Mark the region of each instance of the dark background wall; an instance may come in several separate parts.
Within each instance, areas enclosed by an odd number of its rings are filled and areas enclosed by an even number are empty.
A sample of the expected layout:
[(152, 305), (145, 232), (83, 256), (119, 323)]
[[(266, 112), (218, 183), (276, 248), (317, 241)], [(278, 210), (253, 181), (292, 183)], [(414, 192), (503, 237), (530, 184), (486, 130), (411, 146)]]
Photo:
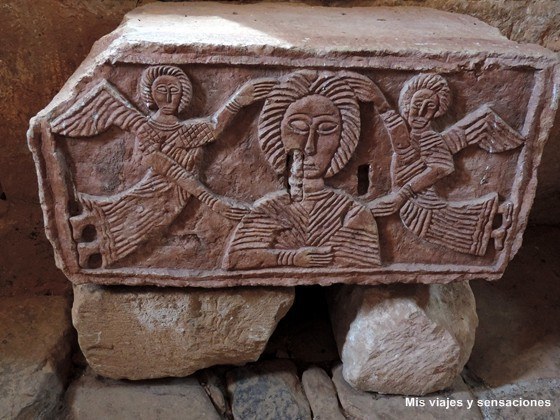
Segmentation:
[[(0, 27), (3, 31), (0, 46), (0, 132), (0, 296), (35, 294), (63, 294), (69, 292), (69, 283), (55, 266), (51, 247), (44, 235), (42, 216), (38, 200), (35, 170), (25, 137), (29, 119), (47, 104), (85, 57), (96, 40), (117, 27), (125, 13), (137, 6), (152, 2), (147, 0), (3, 0), (0, 5)], [(325, 1), (313, 0), (304, 3), (334, 7), (374, 5), (385, 6), (422, 6), (471, 15), (499, 28), (504, 35), (516, 41), (536, 43), (560, 52), (560, 1), (554, 0), (435, 0)], [(557, 117), (555, 127), (545, 151), (539, 175), (540, 182), (531, 218), (533, 224), (560, 224), (560, 117)]]

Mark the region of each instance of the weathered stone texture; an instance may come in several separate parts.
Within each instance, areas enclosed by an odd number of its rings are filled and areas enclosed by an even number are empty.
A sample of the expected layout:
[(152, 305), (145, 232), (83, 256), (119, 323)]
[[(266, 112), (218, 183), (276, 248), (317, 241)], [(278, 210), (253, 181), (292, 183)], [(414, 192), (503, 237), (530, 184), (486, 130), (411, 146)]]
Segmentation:
[(540, 44), (555, 51), (560, 51), (560, 7), (557, 2), (545, 0), (504, 0), (500, 1), (490, 0), (471, 1), (467, 0), (359, 0), (355, 1), (349, 0), (327, 0), (323, 2), (333, 6), (361, 5), (384, 6), (415, 6), (426, 7), (470, 15), (500, 29), (501, 33), (511, 39), (520, 42)]
[(97, 378), (88, 373), (72, 384), (66, 395), (66, 417), (70, 420), (96, 420), (100, 419), (117, 420), (220, 420), (221, 418), (214, 408), (208, 396), (195, 378), (171, 379), (155, 382), (133, 383)]
[(275, 360), (257, 363), (236, 369), (227, 373), (228, 390), (232, 407), (233, 418), (237, 420), (311, 420), (311, 413), (308, 402), (303, 391), (297, 372), (296, 366), (289, 360)]
[(107, 288), (88, 285), (74, 287), (73, 322), (78, 332), (78, 339), (84, 355), (95, 372), (110, 378), (142, 379), (172, 376), (186, 376), (200, 369), (217, 364), (241, 364), (258, 359), (275, 327), (291, 306), (295, 291), (290, 288), (239, 288), (208, 290), (198, 289), (118, 288)]
[(514, 384), (500, 386), (493, 388), (478, 387), (473, 389), (473, 393), (477, 399), (477, 403), (485, 419), (556, 419), (560, 418), (560, 408), (558, 404), (560, 400), (560, 379), (539, 379), (531, 381), (521, 381)]
[[(89, 51), (93, 42), (116, 27), (124, 14), (138, 4), (136, 0), (114, 1), (86, 1), (60, 2), (55, 0), (35, 1), (7, 0), (0, 7), (0, 23), (3, 35), (0, 54), (0, 111), (3, 120), (0, 129), (0, 185), (6, 199), (2, 206), (6, 208), (0, 216), (0, 239), (2, 246), (0, 252), (0, 297), (21, 294), (62, 294), (70, 290), (63, 274), (55, 268), (52, 250), (43, 233), (43, 220), (37, 195), (37, 182), (32, 160), (24, 139), (30, 117), (45, 105), (73, 72)], [(72, 36), (68, 36), (70, 27)]]
[(463, 368), (469, 357), (473, 346), (476, 327), (478, 322), (473, 294), (467, 282), (445, 285), (398, 285), (387, 287), (370, 287), (344, 286), (333, 294), (331, 305), (331, 319), (343, 365), (344, 378), (357, 389), (388, 394), (422, 395), (443, 389), (451, 385)]
[(302, 375), (302, 383), (306, 396), (308, 400), (315, 420), (344, 420), (345, 418), (340, 409), (337, 395), (332, 380), (323, 369), (313, 366), (304, 371)]
[(65, 388), (70, 369), (70, 356), (73, 333), (70, 322), (69, 303), (64, 298), (45, 296), (41, 297), (32, 297), (0, 298), (0, 418), (5, 420), (17, 418), (25, 419), (50, 418), (56, 410)]
[[(353, 420), (397, 420), (406, 419), (429, 420), (438, 420), (444, 418), (453, 418), (469, 420), (482, 420), (483, 416), (477, 406), (475, 397), (461, 378), (457, 377), (449, 389), (445, 391), (421, 398), (415, 397), (410, 399), (416, 401), (423, 401), (423, 407), (414, 402), (408, 406), (404, 396), (398, 396), (382, 395), (360, 391), (353, 388), (345, 381), (342, 371), (342, 366), (339, 365), (333, 369), (333, 380), (342, 406), (348, 419)], [(436, 404), (450, 404), (448, 408)], [(467, 401), (474, 403), (469, 407)]]
[(227, 418), (231, 415), (231, 410), (228, 402), (226, 398), (227, 392), (225, 380), (225, 377), (217, 372), (227, 369), (227, 367), (219, 367), (212, 369), (205, 369), (197, 373), (197, 377), (208, 395), (217, 411), (222, 417)]
[(533, 227), (529, 232), (523, 247), (518, 256), (508, 268), (502, 280), (496, 283), (476, 281), (471, 284), (477, 303), (477, 309), (480, 321), (472, 354), (467, 366), (472, 373), (490, 387), (496, 387), (515, 383), (519, 381), (531, 381), (543, 378), (560, 380), (560, 261), (558, 257), (558, 241), (560, 229), (553, 227)]

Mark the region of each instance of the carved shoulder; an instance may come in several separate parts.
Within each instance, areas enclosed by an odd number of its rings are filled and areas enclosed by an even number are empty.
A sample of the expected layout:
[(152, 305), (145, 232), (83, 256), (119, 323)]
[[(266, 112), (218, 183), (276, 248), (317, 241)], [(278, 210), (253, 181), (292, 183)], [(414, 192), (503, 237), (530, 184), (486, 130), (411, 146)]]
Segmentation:
[(419, 144), (421, 149), (424, 150), (431, 149), (435, 147), (440, 147), (444, 145), (443, 139), (441, 134), (433, 130), (429, 130), (422, 133), (419, 138)]
[(189, 120), (184, 122), (178, 130), (177, 134), (177, 138), (181, 140), (184, 146), (188, 148), (192, 148), (199, 147), (212, 142), (216, 140), (214, 126), (210, 120), (211, 119), (197, 119), (193, 120)]
[(446, 145), (441, 134), (434, 131), (429, 131), (422, 134), (419, 141), (420, 149), (420, 153), (423, 161), (430, 167), (440, 172), (441, 176), (448, 174), (454, 171), (454, 165), (453, 156)]

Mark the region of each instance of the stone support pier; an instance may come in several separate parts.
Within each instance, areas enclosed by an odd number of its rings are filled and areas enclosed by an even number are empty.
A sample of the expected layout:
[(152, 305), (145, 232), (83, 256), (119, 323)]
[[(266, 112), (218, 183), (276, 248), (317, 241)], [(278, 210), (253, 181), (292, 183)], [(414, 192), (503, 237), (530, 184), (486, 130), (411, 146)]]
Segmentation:
[(241, 365), (258, 359), (277, 324), (291, 306), (294, 298), (294, 288), (235, 288), (210, 290), (198, 289), (160, 289), (152, 287), (133, 288), (125, 287), (106, 287), (91, 285), (74, 286), (73, 323), (78, 332), (79, 344), (89, 364), (98, 374), (115, 379), (140, 379), (187, 376), (204, 368), (220, 364)]
[(465, 282), (440, 285), (399, 285), (372, 287), (356, 286), (343, 286), (332, 290), (330, 302), (331, 320), (343, 366), (343, 375), (346, 381), (359, 390), (388, 394), (423, 395), (444, 389), (452, 385), (469, 359), (474, 343), (476, 329), (478, 322), (474, 297), (469, 285)]

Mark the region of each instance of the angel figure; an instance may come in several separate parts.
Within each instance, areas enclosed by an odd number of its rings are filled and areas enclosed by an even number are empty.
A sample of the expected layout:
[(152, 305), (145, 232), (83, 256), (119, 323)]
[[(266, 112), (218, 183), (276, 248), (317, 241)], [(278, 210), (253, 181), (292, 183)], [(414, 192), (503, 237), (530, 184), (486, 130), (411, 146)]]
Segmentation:
[(260, 116), (258, 128), (260, 146), (271, 167), (279, 174), (287, 177), (286, 188), (266, 195), (255, 203), (250, 213), (244, 216), (234, 232), (224, 257), (224, 268), (229, 269), (242, 269), (290, 266), (312, 268), (331, 266), (340, 267), (374, 267), (380, 265), (380, 257), (377, 225), (370, 211), (353, 197), (326, 185), (325, 179), (334, 176), (346, 166), (357, 146), (360, 134), (360, 112), (359, 101), (371, 101), (376, 90), (371, 80), (354, 72), (297, 71), (284, 77), (268, 96)]
[[(202, 156), (203, 146), (215, 141), (229, 124), (241, 108), (265, 97), (275, 84), (274, 79), (258, 79), (246, 83), (214, 114), (209, 117), (181, 121), (178, 115), (187, 108), (192, 98), (192, 84), (187, 75), (178, 67), (164, 65), (149, 67), (143, 73), (140, 83), (140, 94), (151, 113), (146, 116), (133, 105), (108, 81), (104, 80), (51, 123), (52, 131), (70, 137), (88, 137), (100, 134), (115, 126), (136, 136), (142, 159), (148, 168), (142, 179), (130, 188), (110, 196), (98, 196), (77, 192), (76, 196), (83, 210), (81, 214), (70, 218), (74, 239), (79, 243), (77, 248), (80, 266), (86, 268), (106, 267), (132, 253), (150, 238), (159, 234), (172, 223), (192, 195), (215, 211), (232, 220), (239, 220), (249, 209), (248, 205), (214, 194), (199, 180), (198, 169)], [(93, 225), (96, 238), (88, 242), (84, 240), (84, 229)], [(99, 260), (99, 254), (102, 260), (98, 263), (92, 262), (92, 258)]]
[[(455, 171), (453, 155), (465, 148), (474, 144), (490, 153), (498, 153), (517, 148), (524, 143), (524, 138), (488, 106), (484, 106), (464, 118), (440, 134), (432, 128), (432, 121), (446, 112), (450, 103), (450, 89), (447, 82), (442, 76), (433, 74), (420, 74), (409, 80), (402, 89), (399, 100), (400, 115), (393, 110), (385, 107), (379, 110), (391, 140), (393, 151), (391, 169), (393, 190), (390, 194), (372, 201), (369, 206), (375, 216), (386, 216), (399, 211), (402, 222), (407, 228), (426, 241), (464, 253), (480, 256), (485, 255), (490, 238), (494, 238), (496, 250), (502, 249), (506, 231), (511, 223), (513, 208), (511, 201), (500, 204), (497, 193), (490, 193), (475, 199), (456, 202), (447, 201), (437, 195), (434, 183)], [(496, 213), (502, 213), (502, 225), (493, 231), (492, 226)]]

